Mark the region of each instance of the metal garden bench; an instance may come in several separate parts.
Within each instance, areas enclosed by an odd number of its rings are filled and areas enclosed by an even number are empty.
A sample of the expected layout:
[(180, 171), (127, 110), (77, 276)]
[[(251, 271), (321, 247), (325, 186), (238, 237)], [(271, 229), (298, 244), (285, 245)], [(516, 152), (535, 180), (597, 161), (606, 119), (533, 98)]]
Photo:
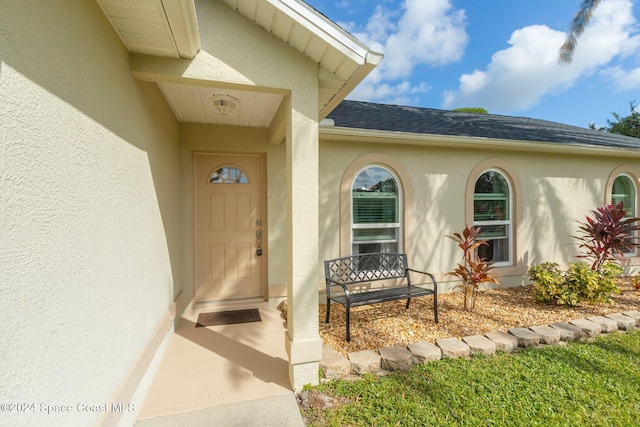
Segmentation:
[[(350, 308), (353, 307), (397, 300), (407, 299), (406, 309), (408, 309), (411, 298), (433, 294), (435, 323), (438, 323), (437, 298), (437, 283), (435, 278), (432, 274), (412, 269), (408, 267), (406, 254), (375, 253), (369, 253), (338, 258), (324, 261), (326, 284), (326, 323), (329, 323), (330, 310), (332, 301), (346, 307), (346, 340), (350, 342)], [(363, 290), (351, 289), (359, 285), (375, 281), (396, 279), (394, 286)], [(425, 275), (430, 278), (430, 283), (412, 284), (410, 272)], [(397, 279), (402, 279), (399, 285)]]

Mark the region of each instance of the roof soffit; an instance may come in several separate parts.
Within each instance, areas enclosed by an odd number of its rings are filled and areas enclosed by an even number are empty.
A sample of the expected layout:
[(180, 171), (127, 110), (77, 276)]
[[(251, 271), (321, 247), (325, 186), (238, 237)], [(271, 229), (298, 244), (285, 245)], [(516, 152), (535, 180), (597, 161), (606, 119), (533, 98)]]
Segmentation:
[(134, 53), (175, 58), (193, 58), (200, 51), (200, 45), (194, 0), (96, 0), (129, 51)]
[[(382, 60), (382, 54), (373, 51), (316, 10), (300, 0), (200, 0), (205, 1), (219, 1), (289, 45), (318, 64), (318, 120), (325, 118)], [(193, 59), (201, 49), (194, 0), (96, 0), (129, 51), (135, 53), (158, 57)], [(181, 95), (187, 92), (180, 82), (188, 85), (194, 82), (165, 81), (161, 88), (178, 120), (245, 126), (256, 123), (255, 118), (233, 122), (219, 119), (205, 111), (198, 115), (192, 114), (194, 107), (209, 102), (204, 90), (190, 91), (201, 95), (187, 100)], [(265, 127), (278, 107), (271, 98), (263, 106), (269, 106), (269, 113), (260, 118), (258, 126)], [(262, 107), (256, 104), (248, 106), (248, 99), (263, 99), (244, 92), (236, 95), (245, 99), (242, 106), (258, 112)], [(160, 84), (164, 79), (160, 78), (156, 82)], [(257, 92), (265, 92), (257, 87)]]

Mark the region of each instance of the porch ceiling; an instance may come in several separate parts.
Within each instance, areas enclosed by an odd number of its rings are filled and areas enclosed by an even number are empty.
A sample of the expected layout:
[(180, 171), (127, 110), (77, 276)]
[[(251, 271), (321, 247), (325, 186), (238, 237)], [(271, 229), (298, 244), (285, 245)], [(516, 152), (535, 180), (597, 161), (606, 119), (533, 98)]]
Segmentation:
[[(318, 121), (322, 119), (340, 103), (369, 73), (382, 60), (382, 55), (373, 51), (314, 9), (301, 0), (220, 0), (243, 16), (301, 52), (319, 65)], [(130, 52), (170, 58), (194, 58), (200, 50), (197, 19), (194, 0), (96, 0)], [(172, 82), (157, 82), (178, 120), (186, 122), (221, 124), (256, 127), (269, 127), (282, 100), (283, 95), (256, 91), (217, 89), (210, 86), (197, 86)], [(211, 95), (221, 93), (240, 99), (238, 111), (234, 114), (226, 116), (216, 114), (211, 103)]]

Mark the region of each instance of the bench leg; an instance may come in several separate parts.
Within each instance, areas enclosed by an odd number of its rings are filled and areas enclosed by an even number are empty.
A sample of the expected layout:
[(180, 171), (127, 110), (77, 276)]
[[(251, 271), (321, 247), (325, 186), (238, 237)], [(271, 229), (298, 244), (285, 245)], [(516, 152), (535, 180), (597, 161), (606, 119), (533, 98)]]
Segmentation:
[(437, 293), (434, 293), (434, 313), (435, 323), (438, 323), (438, 315), (437, 298)]
[(327, 297), (326, 310), (326, 316), (325, 323), (329, 323), (330, 313), (330, 301), (332, 301), (328, 298)]
[(407, 300), (405, 309), (408, 309), (409, 307), (411, 298), (408, 298)]
[(347, 342), (351, 342), (351, 318), (350, 313), (351, 315), (349, 308), (347, 308), (347, 315), (346, 313), (347, 319)]
[(346, 341), (349, 342), (350, 342), (351, 337), (350, 336), (350, 305), (347, 305), (346, 308)]

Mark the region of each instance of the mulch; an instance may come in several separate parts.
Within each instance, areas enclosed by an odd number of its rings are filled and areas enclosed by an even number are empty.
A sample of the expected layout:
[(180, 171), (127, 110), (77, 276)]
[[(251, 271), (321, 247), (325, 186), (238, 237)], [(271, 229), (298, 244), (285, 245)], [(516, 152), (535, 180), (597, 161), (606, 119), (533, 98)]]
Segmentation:
[(434, 342), (438, 338), (461, 337), (518, 327), (528, 327), (629, 311), (640, 310), (640, 292), (633, 287), (629, 279), (619, 279), (618, 287), (622, 293), (612, 295), (613, 303), (606, 305), (582, 303), (575, 307), (542, 303), (534, 299), (531, 285), (480, 291), (473, 312), (463, 310), (463, 296), (459, 291), (438, 295), (439, 323), (434, 324), (432, 296), (412, 299), (409, 310), (405, 310), (405, 300), (351, 308), (351, 342), (345, 341), (345, 309), (339, 305), (332, 305), (330, 324), (325, 323), (325, 306), (321, 304), (319, 315), (320, 335), (324, 343), (345, 356), (350, 352), (365, 350), (376, 350), (383, 347), (404, 346), (421, 341)]

